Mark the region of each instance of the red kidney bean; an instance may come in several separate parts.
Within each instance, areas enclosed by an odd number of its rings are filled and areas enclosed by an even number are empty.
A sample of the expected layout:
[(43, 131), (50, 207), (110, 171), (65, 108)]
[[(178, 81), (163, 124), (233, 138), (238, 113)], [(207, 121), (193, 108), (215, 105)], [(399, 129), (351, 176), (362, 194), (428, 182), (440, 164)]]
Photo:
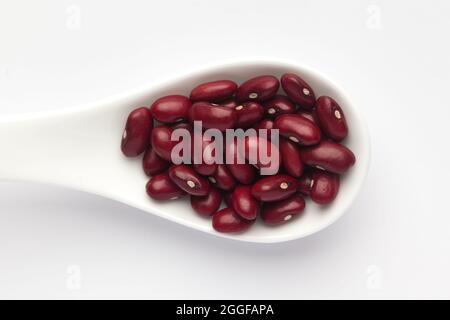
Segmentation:
[(277, 92), (279, 88), (279, 82), (277, 78), (273, 76), (269, 75), (263, 75), (251, 79), (241, 84), (237, 90), (236, 95), (236, 99), (241, 102), (244, 101), (262, 101), (267, 100), (273, 97)]
[(256, 176), (256, 171), (254, 167), (252, 165), (248, 164), (241, 164), (235, 163), (233, 164), (227, 164), (227, 167), (235, 179), (240, 183), (245, 184), (252, 184)]
[(244, 219), (234, 212), (234, 210), (230, 208), (224, 208), (213, 215), (212, 223), (213, 227), (216, 231), (224, 233), (239, 232), (246, 230), (255, 222)]
[(191, 195), (198, 196), (203, 196), (207, 195), (210, 190), (210, 184), (208, 180), (197, 173), (190, 167), (186, 165), (180, 164), (182, 165), (174, 165), (170, 167), (169, 172), (169, 176), (175, 184), (186, 192)]
[(232, 97), (235, 92), (237, 88), (237, 84), (235, 82), (228, 80), (219, 80), (200, 84), (191, 91), (190, 98), (193, 101), (205, 101), (217, 103), (225, 100)]
[(274, 124), (275, 128), (279, 129), (279, 134), (301, 145), (306, 146), (317, 144), (321, 139), (321, 133), (319, 127), (309, 120), (302, 116), (295, 114), (285, 114), (280, 116), (275, 119)]
[(240, 128), (248, 128), (250, 127), (262, 119), (264, 115), (264, 111), (263, 107), (259, 104), (255, 102), (246, 102), (236, 106), (234, 110), (236, 111), (236, 115), (237, 117), (235, 127)]
[(228, 169), (225, 164), (218, 164), (217, 167), (216, 171), (213, 175), (209, 177), (209, 181), (214, 184), (214, 185), (220, 189), (227, 191), (233, 190), (236, 186), (236, 182), (233, 176)]
[(314, 184), (312, 176), (312, 171), (310, 170), (306, 170), (308, 171), (305, 171), (298, 181), (298, 186), (297, 190), (300, 192), (305, 195), (310, 195), (310, 192), (313, 185)]
[(238, 161), (237, 141), (235, 140), (231, 142), (228, 142), (225, 146), (225, 152), (226, 152), (224, 156), (229, 160), (226, 165), (229, 171), (235, 179), (239, 182), (243, 184), (251, 184), (254, 180), (256, 176), (256, 171), (252, 165), (245, 163), (245, 159), (246, 158), (242, 157), (242, 161)]
[(258, 168), (267, 168), (274, 167), (274, 173), (278, 172), (280, 161), (280, 155), (279, 150), (270, 140), (254, 135), (250, 136), (245, 136), (244, 140), (244, 144), (245, 156), (248, 160)]
[(232, 99), (229, 99), (225, 101), (221, 103), (220, 102), (220, 106), (231, 108), (233, 108), (233, 109), (238, 106), (238, 102), (237, 104), (236, 100)]
[(187, 118), (188, 111), (192, 104), (192, 102), (187, 97), (179, 95), (169, 95), (158, 99), (152, 104), (150, 109), (152, 114), (154, 118), (161, 122), (166, 123), (174, 123), (183, 120)]
[(261, 129), (266, 129), (267, 137), (268, 140), (271, 140), (272, 130), (274, 128), (274, 124), (273, 120), (269, 119), (263, 119), (253, 127), (253, 128), (257, 130), (258, 135), (260, 134), (258, 130)]
[(173, 129), (164, 125), (159, 125), (161, 126), (155, 127), (152, 131), (151, 138), (152, 146), (155, 151), (159, 156), (165, 160), (171, 161), (171, 152), (174, 146), (178, 144), (178, 141), (171, 141), (171, 136)]
[(227, 107), (217, 106), (207, 102), (195, 102), (191, 107), (189, 113), (189, 119), (191, 122), (196, 121), (202, 121), (203, 127), (208, 129), (213, 128), (223, 131), (229, 128), (234, 128), (236, 120), (236, 115), (235, 110)]
[(222, 195), (218, 189), (212, 187), (209, 193), (205, 196), (191, 196), (190, 201), (191, 199), (191, 205), (194, 210), (199, 214), (203, 216), (210, 216), (216, 212), (217, 212), (221, 204), (222, 199)]
[(149, 196), (154, 199), (161, 200), (173, 200), (178, 198), (186, 194), (183, 190), (178, 187), (170, 178), (168, 172), (164, 172), (156, 175), (151, 178), (148, 182), (146, 186), (146, 191)]
[(122, 138), (121, 149), (124, 155), (128, 157), (133, 157), (137, 156), (146, 150), (150, 143), (150, 136), (153, 126), (153, 120), (149, 109), (145, 107), (141, 107), (134, 110), (129, 114), (125, 127)]
[(266, 224), (273, 225), (284, 223), (291, 220), (294, 217), (300, 215), (303, 211), (305, 207), (305, 201), (303, 197), (298, 194), (294, 194), (288, 198), (280, 201), (274, 202), (269, 203), (264, 205), (261, 214), (262, 219)]
[(315, 96), (314, 92), (310, 86), (301, 78), (297, 75), (292, 73), (285, 73), (281, 78), (281, 84), (283, 89), (291, 100), (300, 105), (300, 107), (307, 109), (312, 109), (314, 105), (315, 101)]
[(301, 156), (304, 164), (335, 173), (342, 174), (355, 164), (355, 157), (351, 150), (342, 145), (330, 140), (323, 140), (318, 145), (301, 149)]
[(276, 174), (278, 175), (268, 176), (261, 179), (254, 184), (251, 191), (253, 196), (260, 201), (264, 201), (268, 202), (281, 200), (287, 198), (291, 195), (296, 192), (297, 187), (298, 183), (294, 178), (288, 175), (280, 174)]
[(336, 197), (338, 193), (339, 189), (339, 176), (336, 174), (326, 172), (319, 170), (314, 170), (312, 177), (312, 188), (311, 186), (310, 196), (313, 201), (319, 204), (327, 204), (333, 201)]
[(265, 111), (266, 116), (273, 118), (274, 118), (282, 114), (290, 114), (295, 113), (296, 109), (296, 108), (295, 104), (291, 102), (288, 98), (282, 95), (278, 95), (273, 98), (267, 101), (263, 104)]
[(165, 160), (158, 156), (152, 147), (149, 147), (145, 153), (143, 159), (143, 169), (146, 175), (151, 176), (165, 171), (169, 168), (170, 164), (169, 162)]
[(304, 167), (301, 158), (300, 150), (298, 146), (294, 143), (286, 139), (281, 138), (279, 142), (280, 143), (279, 148), (283, 166), (287, 173), (292, 176), (298, 178), (303, 174)]
[(319, 120), (318, 119), (315, 110), (308, 111), (304, 110), (299, 110), (298, 109), (297, 114), (302, 116), (313, 122), (314, 124), (320, 128)]
[(252, 220), (256, 219), (257, 215), (259, 214), (260, 208), (260, 203), (252, 195), (251, 191), (252, 187), (245, 185), (239, 185), (234, 189), (233, 194), (231, 199), (232, 207), (236, 213), (246, 220)]
[(320, 126), (323, 131), (327, 136), (333, 140), (338, 142), (342, 140), (346, 137), (348, 133), (348, 129), (345, 117), (343, 112), (341, 108), (336, 101), (331, 98), (327, 96), (322, 96), (317, 99), (316, 104), (316, 113), (319, 120)]
[(217, 163), (211, 163), (214, 159), (210, 157), (210, 152), (205, 149), (209, 148), (213, 148), (215, 142), (209, 140), (206, 136), (202, 135), (199, 140), (201, 143), (201, 154), (197, 155), (201, 157), (202, 163), (198, 164), (194, 163), (194, 154), (195, 150), (193, 146), (194, 146), (194, 142), (197, 134), (193, 134), (191, 143), (192, 149), (192, 158), (193, 166), (194, 170), (203, 175), (209, 176), (214, 174), (217, 168)]

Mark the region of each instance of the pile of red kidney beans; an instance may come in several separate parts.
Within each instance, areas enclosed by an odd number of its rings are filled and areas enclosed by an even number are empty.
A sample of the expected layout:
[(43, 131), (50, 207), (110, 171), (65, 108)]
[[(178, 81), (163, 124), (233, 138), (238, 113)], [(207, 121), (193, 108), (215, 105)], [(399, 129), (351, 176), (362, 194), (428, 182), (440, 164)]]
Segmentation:
[[(285, 223), (300, 215), (305, 209), (305, 196), (309, 196), (316, 204), (325, 205), (334, 200), (339, 190), (340, 176), (355, 164), (355, 154), (341, 143), (347, 137), (348, 129), (343, 110), (335, 100), (327, 96), (316, 98), (313, 90), (298, 74), (286, 73), (279, 79), (270, 75), (264, 75), (253, 78), (239, 85), (229, 80), (221, 80), (200, 84), (191, 91), (190, 96), (172, 95), (159, 98), (149, 107), (140, 107), (129, 113), (122, 139), (121, 148), (126, 157), (135, 157), (143, 154), (143, 168), (146, 174), (151, 177), (146, 186), (147, 195), (156, 200), (170, 200), (189, 195), (192, 208), (200, 215), (211, 217), (214, 229), (220, 232), (239, 232), (248, 229), (259, 216), (265, 224), (274, 225)], [(171, 150), (179, 142), (171, 141), (171, 133), (178, 128), (192, 129), (193, 120), (202, 122), (204, 129), (214, 128), (222, 131), (235, 128), (278, 129), (280, 138), (277, 150), (280, 162), (279, 172), (273, 175), (261, 175), (258, 166), (249, 163), (223, 164), (173, 164), (171, 160)], [(259, 142), (261, 138), (245, 141), (246, 148)], [(278, 94), (280, 83), (285, 95)], [(227, 206), (220, 210), (222, 198)], [(204, 141), (203, 147), (211, 142)]]

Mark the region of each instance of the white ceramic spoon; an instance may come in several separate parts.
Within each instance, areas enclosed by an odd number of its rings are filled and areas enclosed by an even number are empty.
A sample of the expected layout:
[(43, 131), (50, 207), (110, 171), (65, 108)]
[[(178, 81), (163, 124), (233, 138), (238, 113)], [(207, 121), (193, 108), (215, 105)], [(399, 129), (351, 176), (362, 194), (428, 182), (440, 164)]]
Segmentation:
[[(370, 150), (368, 131), (358, 106), (354, 106), (343, 92), (327, 78), (316, 71), (294, 63), (271, 60), (252, 60), (211, 66), (171, 80), (148, 85), (137, 90), (78, 108), (37, 114), (12, 116), (0, 118), (0, 179), (27, 180), (60, 185), (100, 195), (129, 205), (150, 213), (200, 231), (237, 240), (266, 243), (279, 242), (300, 238), (319, 231), (337, 220), (349, 207), (357, 195), (368, 169)], [(194, 213), (187, 198), (174, 201), (158, 202), (151, 199), (146, 195), (145, 186), (148, 179), (143, 172), (141, 165), (141, 157), (133, 159), (124, 157), (120, 150), (121, 135), (128, 113), (137, 106), (149, 106), (156, 98), (170, 94), (188, 94), (195, 85), (202, 82), (223, 79), (230, 79), (239, 83), (252, 77), (263, 74), (271, 74), (279, 77), (286, 72), (298, 73), (311, 85), (317, 96), (329, 95), (339, 102), (345, 113), (349, 127), (350, 133), (344, 143), (355, 153), (357, 160), (355, 166), (342, 177), (340, 191), (332, 205), (321, 207), (308, 201), (306, 210), (302, 216), (283, 225), (275, 227), (269, 227), (257, 222), (248, 232), (240, 234), (220, 234), (213, 230), (210, 219), (203, 218)]]

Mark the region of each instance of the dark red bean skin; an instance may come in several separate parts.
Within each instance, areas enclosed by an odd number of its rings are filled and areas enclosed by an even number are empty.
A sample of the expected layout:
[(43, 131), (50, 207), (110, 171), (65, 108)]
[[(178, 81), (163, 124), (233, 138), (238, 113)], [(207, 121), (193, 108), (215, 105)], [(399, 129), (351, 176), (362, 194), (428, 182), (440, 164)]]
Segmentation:
[(217, 167), (216, 172), (209, 178), (212, 183), (218, 188), (222, 190), (229, 191), (233, 190), (236, 186), (236, 182), (233, 176), (228, 169), (225, 164), (218, 164)]
[(185, 129), (192, 133), (193, 132), (193, 128), (191, 124), (186, 122), (179, 122), (181, 123), (177, 123), (171, 126), (171, 128), (175, 130), (178, 129)]
[(311, 121), (320, 128), (320, 124), (315, 111), (314, 110), (308, 111), (304, 110), (301, 110), (297, 111), (297, 114), (302, 116), (306, 118)]
[(220, 191), (216, 188), (212, 187), (207, 195), (199, 197), (195, 196), (191, 196), (190, 201), (191, 199), (191, 205), (194, 210), (199, 214), (203, 216), (210, 216), (216, 212), (217, 212), (221, 204), (222, 200), (222, 195)]
[(225, 101), (221, 103), (220, 102), (220, 106), (231, 108), (233, 108), (233, 109), (238, 106), (238, 104), (235, 99), (229, 99)]
[(153, 148), (149, 147), (145, 153), (143, 159), (143, 169), (146, 175), (151, 176), (158, 174), (165, 171), (169, 168), (170, 164), (169, 162), (163, 159), (157, 155)]
[(250, 221), (242, 218), (237, 214), (235, 213), (233, 209), (229, 208), (223, 208), (213, 215), (212, 224), (213, 227), (216, 231), (224, 233), (228, 233), (241, 232), (246, 230), (253, 225), (254, 221)]
[(169, 96), (165, 96), (158, 99), (152, 104), (150, 109), (152, 114), (155, 119), (161, 122), (166, 123), (174, 123), (183, 120), (187, 118), (189, 108), (191, 107), (192, 103), (187, 97), (179, 95), (171, 95)]
[(274, 121), (270, 119), (264, 119), (258, 123), (254, 126), (254, 129), (256, 129), (259, 136), (259, 129), (266, 129), (267, 137), (268, 140), (271, 140), (272, 130), (274, 127)]
[(348, 134), (348, 129), (345, 117), (343, 112), (341, 108), (336, 101), (331, 98), (327, 96), (322, 96), (317, 99), (316, 104), (316, 113), (322, 130), (326, 136), (337, 142), (342, 141)]
[(249, 164), (241, 164), (235, 163), (233, 164), (228, 164), (226, 165), (230, 172), (237, 181), (242, 184), (252, 184), (256, 177), (256, 168)]
[(299, 105), (303, 108), (308, 109), (313, 109), (315, 101), (315, 96), (314, 92), (310, 86), (301, 78), (297, 74), (287, 73), (281, 77), (281, 84), (283, 89), (291, 100)]
[(159, 200), (173, 200), (182, 196), (186, 194), (183, 190), (178, 187), (170, 178), (168, 172), (163, 172), (152, 177), (148, 182), (146, 186), (146, 191), (149, 196), (154, 199)]
[(232, 206), (232, 192), (227, 192), (223, 193), (223, 198), (226, 205), (226, 206), (231, 208)]
[(330, 173), (319, 170), (315, 170), (312, 176), (313, 180), (313, 184), (311, 189), (310, 196), (313, 201), (319, 204), (324, 205), (329, 203), (333, 201), (336, 197), (338, 193), (340, 184), (339, 177), (337, 174)]
[[(245, 157), (254, 165), (259, 168), (265, 168), (274, 167), (275, 171), (274, 173), (278, 172), (279, 167), (280, 163), (280, 156), (279, 149), (269, 140), (262, 137), (256, 136), (246, 136), (244, 139), (244, 143)], [(260, 158), (260, 154), (267, 155), (267, 159)], [(252, 155), (256, 156), (256, 159), (251, 159)], [(275, 167), (277, 165), (278, 163), (278, 167)], [(266, 148), (266, 150), (263, 149)]]
[[(203, 135), (202, 134), (200, 138), (202, 142), (201, 147), (202, 145), (201, 154), (202, 163), (198, 164), (193, 163), (194, 161), (194, 154), (195, 150), (193, 146), (194, 146), (195, 136), (196, 138), (197, 134), (193, 134), (191, 143), (192, 149), (192, 155), (191, 160), (193, 164), (193, 167), (195, 171), (202, 175), (209, 176), (214, 174), (217, 168), (217, 164), (215, 163), (210, 163), (212, 159), (209, 156), (208, 159), (204, 157), (205, 153), (205, 149), (212, 143), (211, 147), (215, 146), (214, 145), (214, 141), (208, 141), (208, 139)], [(208, 164), (204, 161), (208, 160)]]
[(282, 95), (278, 95), (273, 98), (267, 101), (263, 104), (265, 111), (266, 116), (272, 118), (274, 118), (282, 114), (288, 114), (295, 113), (296, 109), (296, 108), (295, 104), (291, 102), (288, 98)]
[(155, 151), (157, 155), (164, 159), (164, 160), (171, 161), (171, 152), (174, 146), (178, 144), (178, 141), (171, 141), (171, 136), (173, 129), (169, 127), (164, 125), (160, 125), (152, 130), (151, 139), (152, 146)]
[(280, 201), (274, 202), (269, 203), (264, 205), (261, 214), (262, 219), (265, 224), (272, 225), (276, 225), (284, 223), (291, 220), (293, 217), (298, 216), (304, 211), (305, 207), (305, 201), (303, 197), (298, 194), (294, 194), (288, 198)]
[(292, 177), (288, 175), (282, 174), (278, 174), (271, 176), (267, 176), (261, 179), (255, 183), (252, 187), (252, 195), (258, 200), (268, 202), (282, 200), (287, 198), (291, 195), (296, 192), (298, 184), (296, 180)]
[(310, 195), (310, 192), (313, 185), (312, 171), (310, 170), (308, 170), (303, 173), (303, 174), (298, 180), (298, 186), (297, 190), (301, 193), (305, 195)]
[(304, 166), (301, 159), (300, 149), (296, 144), (287, 139), (281, 138), (279, 142), (280, 143), (279, 148), (283, 166), (286, 172), (290, 175), (294, 177), (299, 178), (303, 174)]
[(258, 215), (260, 211), (260, 202), (255, 199), (252, 195), (251, 191), (252, 187), (245, 185), (239, 185), (234, 189), (233, 194), (231, 200), (234, 211), (243, 218), (247, 220), (254, 220)]
[(228, 80), (220, 80), (211, 82), (203, 83), (199, 85), (192, 90), (190, 95), (190, 99), (195, 102), (200, 101), (206, 101), (216, 103), (223, 101), (232, 97), (237, 89), (237, 85), (235, 82)]
[(196, 121), (202, 121), (203, 127), (208, 129), (213, 128), (223, 131), (230, 128), (234, 128), (236, 120), (235, 110), (227, 107), (217, 106), (207, 102), (195, 102), (191, 107), (189, 113), (189, 119), (191, 122)]
[(180, 164), (182, 165), (174, 165), (170, 167), (169, 172), (169, 176), (174, 183), (180, 188), (189, 194), (195, 196), (204, 196), (208, 194), (210, 190), (210, 184), (208, 180), (197, 173), (190, 167), (186, 165)]
[(263, 118), (264, 114), (264, 108), (259, 104), (255, 102), (247, 102), (240, 104), (235, 107), (236, 115), (237, 117), (235, 127), (238, 128), (248, 128), (252, 126)]
[(139, 155), (146, 150), (150, 143), (150, 136), (153, 126), (153, 120), (149, 109), (145, 107), (141, 107), (134, 110), (129, 114), (125, 127), (122, 138), (121, 145), (121, 149), (124, 155), (128, 157), (135, 157)]
[(301, 156), (304, 164), (331, 172), (339, 174), (346, 172), (349, 168), (353, 166), (356, 160), (353, 152), (344, 146), (330, 140), (323, 140), (318, 145), (301, 149)]
[(267, 100), (273, 97), (277, 92), (279, 88), (280, 84), (277, 78), (273, 76), (269, 75), (263, 75), (251, 79), (241, 84), (237, 90), (236, 94), (236, 98), (238, 102), (251, 101), (255, 101), (259, 102)]
[(295, 114), (286, 114), (280, 116), (275, 119), (274, 124), (275, 128), (279, 129), (279, 134), (303, 146), (307, 146), (317, 144), (321, 139), (321, 133), (320, 128), (311, 121), (302, 116)]

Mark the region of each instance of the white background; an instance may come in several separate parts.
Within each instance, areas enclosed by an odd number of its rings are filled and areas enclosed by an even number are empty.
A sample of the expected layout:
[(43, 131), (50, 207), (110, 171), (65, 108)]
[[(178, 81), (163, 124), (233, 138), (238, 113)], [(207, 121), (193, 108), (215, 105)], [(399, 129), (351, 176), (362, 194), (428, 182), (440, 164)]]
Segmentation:
[[(221, 239), (196, 232), (112, 201), (75, 191), (35, 184), (0, 182), (0, 298), (377, 298), (450, 298), (450, 283), (449, 136), (450, 107), (448, 102), (450, 77), (449, 1), (391, 1), (369, 0), (339, 1), (272, 0), (118, 1), (48, 0), (34, 1), (0, 0), (0, 115), (33, 111), (68, 108), (124, 91), (168, 75), (226, 59), (260, 56), (291, 59), (318, 69), (341, 85), (363, 111), (369, 126), (373, 146), (371, 169), (360, 196), (345, 216), (326, 230), (302, 240), (273, 245), (253, 245)], [(6, 156), (0, 148), (0, 159)]]

